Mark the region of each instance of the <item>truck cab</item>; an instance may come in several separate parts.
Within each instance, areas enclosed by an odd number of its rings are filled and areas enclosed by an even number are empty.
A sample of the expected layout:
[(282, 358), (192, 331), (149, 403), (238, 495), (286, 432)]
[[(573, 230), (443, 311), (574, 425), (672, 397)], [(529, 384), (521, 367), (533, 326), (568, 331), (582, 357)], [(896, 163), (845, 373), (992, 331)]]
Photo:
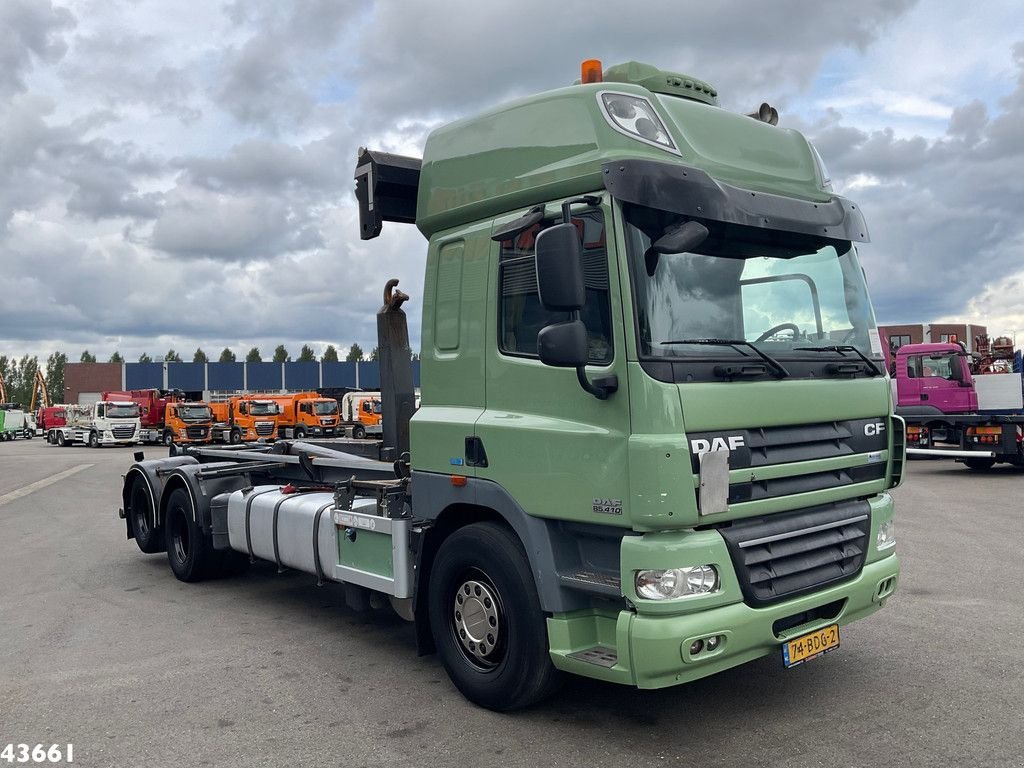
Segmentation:
[(346, 393), (341, 400), (341, 417), (343, 424), (351, 429), (353, 437), (357, 438), (370, 437), (379, 437), (382, 433), (382, 404), (380, 392), (359, 391)]
[[(899, 571), (892, 543), (892, 488), (903, 476), (903, 423), (893, 417), (881, 346), (856, 245), (869, 239), (858, 205), (833, 193), (825, 166), (814, 147), (798, 132), (775, 126), (767, 116), (731, 114), (719, 108), (714, 87), (688, 76), (632, 63), (608, 69), (600, 79), (524, 99), (436, 129), (428, 137), (422, 161), (362, 151), (356, 172), (363, 238), (376, 237), (383, 221), (414, 222), (428, 242), (421, 349), (422, 405), (411, 421), (412, 485), (438, 508), (422, 512), (440, 520), (501, 518), (510, 524), (531, 556), (531, 568), (555, 573), (537, 585), (555, 667), (646, 688), (689, 681), (775, 650), (811, 630), (841, 625), (878, 610), (895, 590)], [(436, 635), (450, 674), (467, 693), (481, 648)]]
[(893, 382), (898, 412), (907, 415), (971, 413), (978, 410), (979, 404), (967, 352), (960, 344), (947, 343), (906, 344), (896, 351)]
[(208, 404), (203, 402), (171, 401), (164, 406), (163, 429), (161, 436), (164, 442), (191, 443), (207, 443), (211, 441), (213, 418), (212, 410)]
[(234, 444), (259, 440), (272, 441), (276, 440), (278, 431), (277, 425), (281, 407), (270, 397), (251, 395), (234, 396), (227, 403), (213, 404), (213, 408), (217, 429), (221, 431), (229, 442)]
[(339, 408), (337, 400), (322, 396), (315, 392), (301, 392), (284, 395), (276, 395), (269, 397), (279, 405), (278, 428), (279, 437), (301, 439), (308, 436), (317, 437), (333, 437), (339, 434)]

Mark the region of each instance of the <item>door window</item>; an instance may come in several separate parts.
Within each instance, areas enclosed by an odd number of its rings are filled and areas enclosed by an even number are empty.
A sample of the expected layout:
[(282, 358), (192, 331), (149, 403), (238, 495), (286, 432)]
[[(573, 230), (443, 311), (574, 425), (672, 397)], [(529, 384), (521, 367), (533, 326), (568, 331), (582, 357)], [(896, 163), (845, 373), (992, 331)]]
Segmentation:
[[(499, 347), (503, 353), (518, 356), (538, 357), (537, 335), (544, 326), (570, 319), (568, 313), (547, 311), (540, 305), (536, 279), (535, 240), (540, 231), (551, 223), (541, 222), (500, 244), (499, 271), (500, 300), (499, 333)], [(572, 221), (580, 235), (583, 247), (583, 267), (587, 301), (579, 314), (588, 331), (590, 364), (608, 364), (612, 358), (611, 312), (610, 307), (608, 265), (604, 219), (601, 210), (593, 209), (574, 214)]]

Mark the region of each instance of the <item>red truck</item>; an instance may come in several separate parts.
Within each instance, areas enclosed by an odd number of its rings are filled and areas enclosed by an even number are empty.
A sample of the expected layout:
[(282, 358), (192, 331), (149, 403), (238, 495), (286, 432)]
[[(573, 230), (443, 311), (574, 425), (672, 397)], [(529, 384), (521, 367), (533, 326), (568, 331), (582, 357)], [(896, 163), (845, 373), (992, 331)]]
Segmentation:
[(125, 400), (137, 403), (140, 407), (141, 434), (140, 442), (161, 443), (182, 443), (199, 444), (211, 442), (213, 418), (210, 406), (204, 402), (189, 402), (181, 392), (170, 392), (153, 389), (103, 392), (103, 399)]
[(65, 426), (67, 422), (66, 406), (62, 404), (58, 405), (40, 407), (36, 412), (36, 433), (49, 437), (51, 428)]

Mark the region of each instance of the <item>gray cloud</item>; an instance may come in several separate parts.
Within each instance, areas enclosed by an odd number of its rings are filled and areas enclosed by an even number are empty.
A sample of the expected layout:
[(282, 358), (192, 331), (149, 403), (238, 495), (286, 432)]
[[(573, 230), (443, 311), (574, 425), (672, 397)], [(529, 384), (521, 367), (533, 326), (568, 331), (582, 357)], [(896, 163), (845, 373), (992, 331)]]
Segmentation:
[(68, 46), (62, 34), (74, 26), (74, 16), (65, 8), (55, 7), (50, 0), (6, 0), (0, 7), (0, 99), (25, 89), (24, 74), (31, 67), (34, 60), (52, 64), (63, 56)]
[(874, 242), (863, 249), (878, 316), (883, 321), (921, 322), (964, 311), (986, 283), (1005, 281), (1024, 268), (1024, 221), (1019, 214), (1024, 192), (1024, 47), (1016, 46), (1016, 61), (1020, 71), (1016, 90), (1000, 101), (1001, 111), (993, 118), (981, 101), (972, 100), (954, 110), (944, 135), (934, 139), (897, 137), (891, 129), (869, 133), (842, 124), (836, 112), (808, 131), (824, 156), (836, 183), (858, 201), (868, 220)]

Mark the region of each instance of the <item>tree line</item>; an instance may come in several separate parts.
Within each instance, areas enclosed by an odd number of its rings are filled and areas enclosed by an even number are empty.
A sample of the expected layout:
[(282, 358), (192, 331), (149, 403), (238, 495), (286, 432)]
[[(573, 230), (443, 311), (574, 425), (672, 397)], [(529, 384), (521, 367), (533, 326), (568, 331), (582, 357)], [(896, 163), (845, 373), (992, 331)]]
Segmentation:
[[(0, 374), (5, 382), (9, 401), (19, 403), (27, 407), (31, 401), (36, 371), (40, 369), (39, 357), (26, 355), (19, 359), (0, 355)], [(62, 402), (64, 398), (64, 366), (69, 360), (64, 352), (54, 352), (47, 357), (43, 370), (49, 396), (52, 402)], [(376, 346), (367, 355), (358, 343), (353, 343), (344, 359), (345, 362), (375, 361), (379, 359), (379, 350)], [(270, 363), (292, 362), (292, 358), (285, 346), (281, 344), (275, 348)], [(310, 345), (304, 343), (295, 362), (317, 362), (316, 353)], [(340, 357), (335, 345), (328, 345), (319, 361), (324, 362), (340, 362)], [(253, 346), (244, 357), (245, 362), (264, 362), (260, 348)], [(224, 347), (216, 362), (237, 362), (236, 354), (229, 348)], [(196, 363), (212, 362), (202, 347), (195, 349), (191, 362)], [(164, 362), (184, 362), (182, 356), (172, 348), (163, 357)], [(79, 358), (79, 363), (98, 363), (97, 356), (84, 349)], [(119, 352), (115, 351), (106, 362), (121, 363), (127, 362)], [(137, 359), (141, 363), (151, 363), (155, 360), (146, 352)], [(412, 353), (412, 359), (417, 360), (419, 355)]]

